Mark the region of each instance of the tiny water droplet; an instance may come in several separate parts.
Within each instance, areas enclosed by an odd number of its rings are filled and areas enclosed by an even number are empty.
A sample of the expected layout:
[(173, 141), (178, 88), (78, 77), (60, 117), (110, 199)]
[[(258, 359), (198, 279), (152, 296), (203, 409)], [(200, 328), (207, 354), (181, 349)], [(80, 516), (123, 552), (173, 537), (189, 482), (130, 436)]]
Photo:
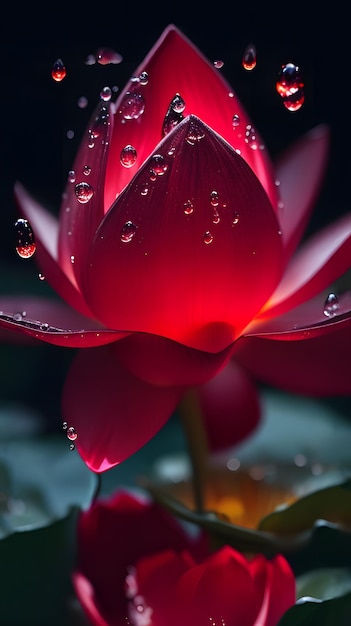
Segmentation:
[(224, 62), (221, 60), (216, 60), (212, 63), (214, 63), (214, 67), (217, 69), (220, 69), (224, 66)]
[(213, 236), (210, 231), (206, 231), (203, 236), (203, 240), (206, 245), (211, 244), (213, 240)]
[(253, 126), (249, 124), (249, 125), (246, 126), (245, 137), (245, 143), (247, 143), (251, 149), (256, 150), (259, 148), (259, 143), (257, 139), (256, 132)]
[(232, 226), (234, 226), (238, 224), (239, 220), (239, 213), (236, 211), (234, 211), (232, 221)]
[(323, 312), (326, 317), (334, 317), (337, 313), (339, 309), (339, 302), (338, 298), (334, 293), (330, 293), (325, 300)]
[(145, 107), (145, 101), (143, 97), (140, 93), (136, 92), (127, 92), (124, 96), (120, 105), (119, 112), (125, 120), (137, 119), (144, 113)]
[(214, 190), (210, 193), (211, 200), (211, 204), (213, 207), (217, 207), (219, 203), (219, 199), (218, 192)]
[(253, 70), (256, 66), (257, 61), (256, 54), (256, 49), (254, 45), (253, 44), (249, 44), (246, 48), (243, 54), (242, 63), (242, 65), (244, 69), (249, 71)]
[(18, 254), (21, 258), (28, 258), (32, 257), (36, 250), (36, 245), (33, 231), (30, 224), (27, 219), (20, 218), (15, 222), (16, 240), (16, 250)]
[(66, 76), (66, 69), (63, 62), (59, 57), (54, 63), (51, 71), (51, 75), (53, 79), (57, 82), (61, 82)]
[(107, 86), (105, 86), (100, 92), (100, 97), (103, 101), (107, 102), (111, 100), (112, 94), (111, 88)]
[(185, 102), (178, 92), (173, 98), (170, 103), (164, 119), (162, 130), (164, 135), (168, 134), (170, 131), (184, 119), (183, 112), (185, 108)]
[(63, 430), (67, 430), (68, 426), (68, 424), (65, 420), (62, 424), (62, 426)]
[(131, 145), (126, 145), (122, 150), (120, 156), (120, 161), (123, 166), (127, 168), (129, 168), (135, 165), (137, 157), (137, 152), (135, 148)]
[(96, 61), (101, 65), (113, 64), (117, 64), (121, 63), (123, 59), (122, 55), (110, 48), (99, 48), (96, 53)]
[(88, 165), (84, 165), (83, 170), (83, 174), (87, 176), (90, 175), (91, 171), (91, 167)]
[(184, 205), (184, 212), (187, 216), (188, 215), (192, 214), (194, 209), (193, 204), (191, 201), (192, 200), (187, 200), (186, 202), (185, 200), (183, 207)]
[(238, 114), (234, 114), (232, 118), (232, 124), (233, 128), (235, 128), (239, 126), (240, 122), (240, 118)]
[(141, 86), (145, 86), (147, 85), (149, 80), (149, 76), (147, 72), (145, 71), (143, 71), (139, 76), (139, 84), (143, 85)]
[(39, 273), (38, 276), (38, 277), (40, 281), (44, 281), (45, 280), (45, 276), (43, 274)]
[(68, 180), (70, 183), (74, 183), (76, 179), (76, 175), (74, 170), (70, 170), (68, 173)]
[(168, 167), (168, 166), (164, 158), (161, 154), (157, 154), (152, 156), (151, 163), (151, 170), (158, 176), (162, 176), (167, 171)]
[(94, 192), (93, 188), (92, 187), (89, 183), (83, 182), (81, 182), (75, 185), (75, 194), (77, 198), (80, 203), (84, 204), (90, 201), (93, 196)]
[(75, 441), (77, 438), (77, 433), (74, 427), (73, 426), (69, 426), (71, 427), (67, 428), (67, 438), (72, 441)]
[(149, 191), (148, 184), (146, 183), (142, 188), (140, 193), (141, 193), (142, 196), (146, 196), (147, 195)]
[(75, 444), (73, 443), (72, 442), (69, 446), (69, 450), (71, 451), (75, 450)]
[(120, 233), (120, 237), (121, 241), (125, 243), (129, 243), (134, 238), (137, 228), (135, 224), (132, 221), (128, 220), (123, 226), (121, 229)]
[(67, 131), (66, 136), (69, 139), (73, 139), (75, 134), (73, 130), (71, 129)]

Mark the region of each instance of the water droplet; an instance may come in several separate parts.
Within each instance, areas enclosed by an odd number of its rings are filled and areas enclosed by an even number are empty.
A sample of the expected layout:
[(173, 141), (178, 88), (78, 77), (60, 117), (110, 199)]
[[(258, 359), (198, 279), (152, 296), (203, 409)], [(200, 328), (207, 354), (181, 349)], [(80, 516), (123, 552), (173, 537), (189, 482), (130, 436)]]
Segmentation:
[(211, 204), (213, 207), (217, 207), (219, 203), (219, 199), (218, 192), (214, 190), (210, 193), (211, 200)]
[(193, 204), (191, 201), (192, 200), (186, 200), (188, 201), (184, 202), (184, 212), (187, 216), (188, 215), (192, 214), (194, 209)]
[(13, 320), (17, 322), (22, 321), (23, 317), (23, 313), (18, 312), (13, 315)]
[(203, 240), (206, 245), (211, 244), (213, 240), (213, 236), (210, 231), (206, 231), (203, 236)]
[(88, 165), (84, 165), (83, 170), (83, 174), (87, 176), (90, 175), (91, 171), (91, 167)]
[(73, 443), (72, 442), (69, 446), (69, 450), (71, 451), (75, 450), (75, 444)]
[(36, 249), (36, 245), (33, 231), (30, 224), (26, 219), (21, 218), (16, 221), (15, 225), (16, 237), (16, 250), (18, 254), (21, 258), (28, 258), (32, 257)]
[(240, 118), (238, 114), (234, 114), (232, 118), (232, 124), (233, 128), (235, 128), (239, 126), (240, 122)]
[(256, 132), (253, 126), (249, 124), (249, 125), (246, 126), (245, 137), (245, 143), (247, 143), (251, 149), (256, 150), (260, 147), (256, 134)]
[(171, 101), (164, 119), (163, 126), (163, 135), (167, 134), (177, 125), (184, 119), (183, 112), (185, 108), (185, 102), (178, 92)]
[(122, 150), (120, 154), (120, 161), (123, 166), (127, 168), (129, 168), (133, 166), (136, 162), (137, 156), (137, 152), (135, 148), (131, 145), (126, 145)]
[(164, 175), (168, 168), (168, 166), (163, 156), (159, 154), (157, 154), (152, 156), (151, 163), (151, 172), (158, 176)]
[(135, 224), (131, 221), (129, 219), (123, 226), (121, 229), (120, 234), (120, 238), (122, 242), (126, 243), (130, 242), (134, 238), (137, 228)]
[(51, 75), (53, 79), (57, 82), (61, 82), (65, 77), (67, 72), (63, 62), (59, 57), (54, 63), (51, 71)]
[(73, 426), (69, 426), (71, 427), (67, 428), (67, 434), (66, 432), (67, 438), (71, 441), (75, 441), (77, 438), (77, 434), (75, 429)]
[(189, 130), (185, 139), (188, 144), (193, 145), (202, 140), (205, 136), (205, 134), (203, 128), (199, 126), (196, 122), (192, 121)]
[(218, 211), (216, 209), (213, 214), (213, 216), (212, 220), (213, 224), (217, 224), (220, 223), (220, 215)]
[(45, 275), (44, 275), (40, 273), (39, 272), (38, 277), (40, 281), (44, 281), (45, 279)]
[(95, 118), (91, 128), (89, 128), (88, 133), (90, 142), (92, 147), (94, 144), (94, 140), (100, 137), (101, 129), (108, 121), (109, 115), (109, 110), (107, 106), (101, 106), (100, 110), (98, 114)]
[(232, 221), (232, 226), (234, 226), (238, 224), (239, 220), (239, 213), (236, 211), (234, 211)]
[(143, 97), (140, 93), (134, 92), (126, 92), (120, 105), (119, 112), (125, 120), (138, 119), (143, 113), (145, 109), (145, 101)]
[(100, 97), (103, 101), (107, 102), (111, 99), (112, 95), (112, 92), (110, 87), (106, 86), (100, 91)]
[(88, 100), (85, 96), (81, 96), (78, 100), (77, 105), (78, 103), (78, 107), (82, 109), (86, 108), (88, 104)]
[(242, 63), (243, 68), (249, 71), (253, 70), (256, 66), (257, 61), (256, 56), (256, 49), (254, 45), (253, 44), (249, 44), (246, 48), (243, 54)]
[(339, 302), (338, 298), (334, 293), (330, 293), (325, 300), (323, 312), (326, 317), (334, 317), (337, 313), (339, 309)]
[(145, 71), (143, 71), (139, 76), (139, 84), (143, 85), (141, 86), (145, 86), (147, 85), (149, 80), (149, 76), (147, 72)]
[(65, 420), (62, 424), (62, 426), (63, 430), (67, 430), (68, 426), (68, 424)]
[(74, 264), (75, 260), (75, 256), (73, 254), (72, 256), (71, 254), (70, 259), (71, 264)]
[(148, 185), (148, 183), (146, 183), (142, 188), (140, 193), (141, 193), (142, 196), (146, 196), (147, 195), (149, 190)]
[(292, 63), (285, 64), (287, 65), (282, 65), (276, 83), (276, 91), (282, 98), (284, 106), (291, 111), (296, 111), (304, 104), (304, 84), (299, 67)]
[(75, 185), (75, 194), (77, 198), (80, 203), (84, 204), (90, 201), (93, 196), (94, 192), (93, 188), (92, 187), (89, 183), (83, 182), (81, 182)]
[(109, 48), (99, 48), (96, 53), (96, 61), (101, 65), (114, 64), (118, 64), (122, 62), (123, 58), (120, 54)]
[(74, 170), (70, 170), (68, 173), (68, 180), (70, 183), (74, 183), (76, 179), (76, 175)]
[(224, 66), (224, 62), (221, 60), (215, 60), (214, 63), (214, 65), (216, 69), (220, 69)]

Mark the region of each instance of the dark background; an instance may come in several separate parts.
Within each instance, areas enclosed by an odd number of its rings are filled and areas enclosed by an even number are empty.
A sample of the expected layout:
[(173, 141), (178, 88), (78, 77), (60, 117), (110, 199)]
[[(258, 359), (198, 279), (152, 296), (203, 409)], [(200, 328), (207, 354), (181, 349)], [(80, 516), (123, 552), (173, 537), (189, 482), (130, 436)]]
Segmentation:
[[(225, 63), (221, 70), (251, 116), (273, 158), (291, 142), (315, 125), (325, 121), (331, 128), (331, 146), (329, 167), (309, 232), (349, 210), (350, 130), (350, 107), (349, 48), (346, 16), (336, 3), (326, 9), (308, 4), (284, 3), (277, 5), (262, 3), (211, 4), (207, 9), (200, 5), (170, 3), (166, 5), (125, 3), (121, 4), (100, 2), (93, 5), (82, 3), (77, 7), (64, 4), (9, 6), (0, 27), (1, 91), (0, 177), (1, 202), (0, 227), (2, 238), (0, 249), (0, 291), (26, 291), (39, 288), (35, 259), (23, 262), (14, 251), (13, 223), (17, 216), (13, 199), (13, 183), (19, 179), (35, 197), (54, 212), (58, 210), (63, 189), (83, 132), (104, 85), (122, 87), (169, 23), (177, 25), (210, 60), (221, 59)], [(15, 399), (50, 414), (54, 424), (58, 423), (60, 389), (72, 352), (40, 344), (39, 348), (0, 347), (0, 403)], [(290, 61), (298, 65), (304, 76), (306, 101), (300, 112), (290, 113), (284, 108), (275, 90), (275, 82), (281, 65)], [(100, 47), (109, 47), (124, 55), (121, 65), (89, 66), (84, 61)], [(242, 53), (250, 42), (257, 48), (257, 67), (250, 73), (241, 68)], [(57, 58), (62, 58), (67, 69), (67, 77), (59, 84), (51, 79), (51, 68)], [(81, 110), (76, 103), (81, 95), (88, 98), (88, 106)], [(74, 139), (67, 139), (68, 130), (74, 130)]]

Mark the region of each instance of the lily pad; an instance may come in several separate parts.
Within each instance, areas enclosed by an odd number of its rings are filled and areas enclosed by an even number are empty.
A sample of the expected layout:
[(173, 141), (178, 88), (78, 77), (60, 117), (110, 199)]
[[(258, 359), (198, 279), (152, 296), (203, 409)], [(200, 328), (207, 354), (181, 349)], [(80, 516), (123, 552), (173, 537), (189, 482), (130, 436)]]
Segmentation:
[(323, 601), (313, 598), (306, 597), (302, 599), (287, 611), (278, 624), (278, 626), (314, 626), (318, 623), (318, 626), (346, 626), (350, 623), (351, 607), (351, 593), (344, 594), (346, 595)]

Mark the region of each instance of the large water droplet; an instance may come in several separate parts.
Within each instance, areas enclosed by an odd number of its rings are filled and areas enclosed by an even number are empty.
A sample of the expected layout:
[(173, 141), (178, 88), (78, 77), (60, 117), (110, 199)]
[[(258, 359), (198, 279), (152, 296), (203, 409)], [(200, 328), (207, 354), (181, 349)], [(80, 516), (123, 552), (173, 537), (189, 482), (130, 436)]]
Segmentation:
[(15, 222), (16, 240), (16, 250), (18, 254), (21, 258), (28, 258), (32, 257), (36, 249), (36, 246), (34, 234), (32, 228), (30, 224), (26, 219), (20, 218)]
[(137, 156), (137, 152), (135, 148), (131, 145), (130, 144), (125, 146), (122, 150), (120, 154), (120, 161), (121, 163), (124, 167), (129, 168), (133, 166), (136, 162)]
[(183, 112), (185, 108), (185, 103), (182, 97), (177, 93), (171, 101), (164, 119), (163, 126), (163, 135), (167, 134), (177, 125), (184, 119)]
[(104, 86), (100, 92), (100, 99), (106, 102), (110, 101), (112, 96), (112, 91), (110, 87), (108, 86)]
[(203, 128), (198, 125), (195, 121), (192, 121), (186, 137), (185, 139), (188, 144), (193, 145), (202, 140), (205, 136), (205, 134)]
[(125, 120), (138, 119), (143, 113), (145, 109), (145, 101), (143, 97), (140, 93), (134, 92), (126, 92), (123, 98), (119, 108), (119, 112)]
[(77, 433), (74, 427), (73, 426), (69, 426), (71, 427), (68, 427), (66, 432), (67, 438), (71, 441), (75, 441), (77, 438)]
[(63, 62), (59, 57), (54, 63), (51, 71), (51, 75), (53, 79), (57, 82), (61, 82), (65, 77), (67, 72)]
[(299, 67), (292, 63), (287, 64), (282, 66), (276, 82), (276, 89), (279, 95), (282, 97), (284, 106), (291, 111), (296, 111), (304, 104), (304, 84)]
[(134, 238), (137, 228), (135, 224), (131, 221), (129, 219), (123, 226), (121, 229), (120, 234), (120, 238), (122, 242), (126, 243), (130, 242)]
[(163, 156), (159, 154), (157, 154), (152, 156), (151, 163), (151, 172), (158, 176), (164, 175), (168, 168), (168, 166)]
[(75, 185), (75, 194), (77, 198), (77, 199), (80, 203), (84, 204), (90, 201), (93, 196), (94, 192), (93, 188), (89, 183), (85, 182), (81, 182)]
[(249, 44), (246, 48), (243, 54), (242, 63), (243, 68), (249, 71), (250, 71), (256, 67), (257, 60), (256, 57), (256, 49), (254, 45), (253, 44)]
[(338, 298), (334, 293), (330, 293), (325, 300), (323, 312), (326, 317), (334, 317), (337, 313), (339, 309), (339, 302)]
[(113, 64), (117, 64), (121, 63), (123, 59), (122, 55), (110, 48), (99, 48), (96, 53), (96, 61), (101, 65)]

